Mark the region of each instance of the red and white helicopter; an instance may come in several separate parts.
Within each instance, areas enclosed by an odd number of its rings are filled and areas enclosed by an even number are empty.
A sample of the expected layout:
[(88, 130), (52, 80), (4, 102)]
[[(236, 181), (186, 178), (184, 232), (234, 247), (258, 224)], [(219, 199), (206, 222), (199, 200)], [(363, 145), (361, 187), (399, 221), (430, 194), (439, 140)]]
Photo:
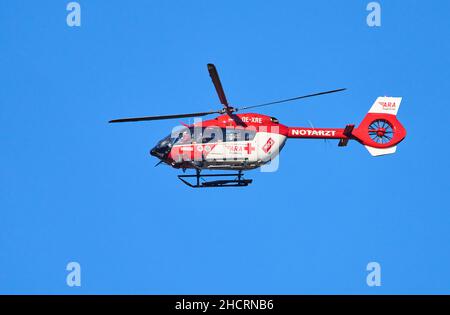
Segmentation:
[[(252, 180), (244, 178), (242, 172), (260, 167), (274, 159), (284, 146), (287, 138), (322, 139), (339, 139), (339, 146), (346, 146), (349, 140), (355, 140), (364, 145), (373, 156), (391, 154), (396, 151), (396, 146), (406, 137), (406, 130), (396, 117), (402, 98), (398, 97), (378, 97), (358, 127), (352, 124), (348, 124), (343, 128), (321, 128), (291, 127), (281, 124), (276, 118), (255, 113), (235, 114), (240, 111), (312, 97), (342, 91), (346, 89), (340, 89), (312, 94), (251, 106), (236, 108), (229, 105), (220, 81), (218, 73), (213, 64), (208, 64), (208, 70), (220, 100), (224, 108), (214, 111), (183, 114), (116, 119), (109, 123), (146, 121), (204, 116), (212, 114), (221, 114), (215, 118), (176, 128), (149, 152), (160, 160), (159, 164), (164, 163), (178, 169), (192, 169), (196, 171), (195, 175), (181, 175), (177, 176), (186, 184), (194, 188), (213, 187), (246, 186), (250, 184)], [(230, 170), (236, 172), (229, 174), (201, 174), (201, 170)], [(188, 178), (195, 178), (195, 183), (189, 182)], [(206, 178), (212, 177), (216, 178), (207, 182)]]

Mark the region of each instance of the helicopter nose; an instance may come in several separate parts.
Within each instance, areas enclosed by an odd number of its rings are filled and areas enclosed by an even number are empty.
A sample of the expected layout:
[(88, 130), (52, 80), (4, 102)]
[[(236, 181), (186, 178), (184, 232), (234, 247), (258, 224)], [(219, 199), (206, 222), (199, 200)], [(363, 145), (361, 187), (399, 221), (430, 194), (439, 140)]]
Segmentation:
[(165, 159), (166, 155), (165, 150), (162, 150), (162, 148), (159, 148), (155, 147), (150, 150), (150, 155), (151, 155), (158, 158), (159, 159)]
[(157, 152), (159, 151), (155, 148), (152, 148), (150, 151), (150, 155), (154, 156), (158, 158), (161, 158), (162, 156), (160, 152)]

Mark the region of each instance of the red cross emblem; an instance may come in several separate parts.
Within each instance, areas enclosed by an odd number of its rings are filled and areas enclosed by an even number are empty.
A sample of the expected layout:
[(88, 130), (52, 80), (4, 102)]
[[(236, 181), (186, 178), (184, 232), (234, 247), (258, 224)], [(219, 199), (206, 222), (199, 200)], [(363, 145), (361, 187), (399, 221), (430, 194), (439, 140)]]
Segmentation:
[(248, 143), (246, 147), (243, 149), (246, 150), (248, 154), (251, 154), (252, 151), (256, 149), (250, 144), (252, 143)]

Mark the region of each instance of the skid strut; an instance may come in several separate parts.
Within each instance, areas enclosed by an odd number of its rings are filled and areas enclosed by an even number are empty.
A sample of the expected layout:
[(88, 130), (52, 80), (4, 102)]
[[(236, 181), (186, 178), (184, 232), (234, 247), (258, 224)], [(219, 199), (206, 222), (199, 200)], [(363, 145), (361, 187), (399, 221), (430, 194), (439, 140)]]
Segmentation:
[[(185, 184), (193, 188), (223, 187), (236, 187), (247, 186), (252, 183), (252, 179), (244, 179), (243, 177), (242, 170), (237, 173), (223, 174), (213, 174), (201, 175), (200, 170), (196, 170), (196, 175), (178, 175), (178, 178)], [(209, 177), (224, 178), (225, 179), (212, 180), (208, 181), (204, 179)], [(195, 178), (195, 182), (194, 184), (188, 181), (187, 178)]]

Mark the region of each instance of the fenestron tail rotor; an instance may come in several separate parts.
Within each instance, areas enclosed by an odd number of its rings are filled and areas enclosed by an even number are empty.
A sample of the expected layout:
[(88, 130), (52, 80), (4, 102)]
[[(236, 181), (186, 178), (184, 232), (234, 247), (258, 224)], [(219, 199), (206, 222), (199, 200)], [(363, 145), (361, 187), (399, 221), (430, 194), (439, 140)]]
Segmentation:
[(390, 142), (393, 138), (394, 134), (394, 131), (392, 125), (385, 119), (378, 119), (374, 121), (369, 125), (368, 131), (370, 138), (377, 143), (382, 144), (386, 144)]

